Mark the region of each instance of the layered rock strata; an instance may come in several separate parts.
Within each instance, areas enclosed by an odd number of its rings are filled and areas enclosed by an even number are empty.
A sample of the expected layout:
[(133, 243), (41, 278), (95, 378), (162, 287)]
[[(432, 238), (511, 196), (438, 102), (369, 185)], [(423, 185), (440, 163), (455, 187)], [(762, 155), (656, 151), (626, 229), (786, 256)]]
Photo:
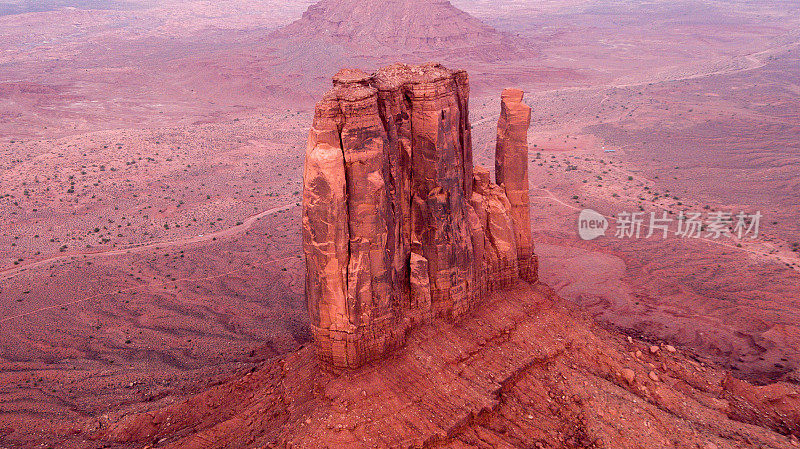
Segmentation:
[(370, 75), (355, 70), (342, 70), (333, 79), (334, 86), (317, 105), (308, 143), (304, 176), (303, 243), (306, 260), (306, 294), (315, 344), (322, 362), (333, 368), (353, 368), (381, 356), (403, 342), (410, 327), (435, 315), (454, 317), (464, 313), (491, 290), (511, 284), (521, 273), (527, 281), (536, 281), (536, 262), (531, 243), (527, 191), (527, 157), (526, 134), (530, 113), (504, 96), (503, 141), (498, 143), (498, 155), (504, 159), (496, 175), (504, 185), (491, 184), (487, 169), (473, 167), (471, 135), (468, 111), (469, 81), (465, 71), (452, 71), (436, 64), (417, 66), (395, 64)]

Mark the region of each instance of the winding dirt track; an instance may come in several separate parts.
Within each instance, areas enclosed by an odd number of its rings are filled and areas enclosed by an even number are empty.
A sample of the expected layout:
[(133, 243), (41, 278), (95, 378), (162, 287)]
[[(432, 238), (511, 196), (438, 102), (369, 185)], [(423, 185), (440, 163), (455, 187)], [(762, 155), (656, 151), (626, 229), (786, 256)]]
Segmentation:
[(297, 204), (288, 204), (266, 210), (243, 220), (242, 224), (211, 233), (165, 241), (158, 241), (140, 245), (131, 246), (104, 251), (70, 253), (45, 259), (0, 271), (0, 281), (9, 279), (28, 270), (48, 265), (55, 262), (77, 258), (90, 258), (114, 256), (137, 253), (153, 249), (161, 249), (169, 247), (188, 245), (226, 237), (247, 231), (257, 221), (263, 217), (294, 208)]
[[(716, 70), (684, 75), (678, 74), (655, 80), (650, 79), (624, 83), (611, 83), (593, 86), (561, 88), (534, 92), (535, 95), (557, 94), (566, 92), (601, 91), (608, 89), (617, 89), (641, 87), (651, 83), (664, 83), (697, 79), (714, 76), (730, 74), (754, 70), (765, 66), (766, 62), (760, 58), (781, 51), (800, 47), (800, 43), (795, 42), (784, 45), (748, 54), (731, 57), (728, 62), (740, 62), (741, 66), (730, 66)], [(496, 114), (470, 123), (475, 126), (488, 122), (495, 123), (500, 116)], [(587, 104), (577, 115), (582, 114), (588, 106)]]
[[(143, 284), (125, 289), (102, 293), (77, 300), (39, 308), (21, 314), (10, 316), (0, 319), (0, 323), (2, 323), (46, 311), (74, 305), (86, 302), (103, 297), (109, 297), (128, 292), (149, 288), (153, 288), (162, 287), (180, 282), (194, 282), (221, 278), (246, 269), (240, 268), (238, 269), (229, 271), (218, 275), (195, 278), (184, 278), (161, 282)], [(262, 266), (268, 264), (279, 262), (296, 258), (296, 256), (288, 256), (283, 258), (275, 259), (264, 262)]]
[[(734, 244), (712, 239), (701, 237), (695, 239), (710, 244), (727, 247), (728, 248), (745, 252), (758, 257), (762, 260), (773, 262), (781, 262), (790, 265), (795, 271), (800, 271), (800, 268), (791, 264), (797, 261), (790, 257), (755, 250), (742, 246), (741, 247)], [(532, 196), (531, 199), (541, 199), (550, 200), (568, 208), (578, 211), (584, 210), (583, 209), (567, 203), (556, 197), (553, 193), (546, 189), (538, 189), (547, 193), (547, 196)], [(614, 217), (602, 215), (610, 222), (616, 220)], [(675, 231), (669, 230), (668, 232), (675, 234)]]

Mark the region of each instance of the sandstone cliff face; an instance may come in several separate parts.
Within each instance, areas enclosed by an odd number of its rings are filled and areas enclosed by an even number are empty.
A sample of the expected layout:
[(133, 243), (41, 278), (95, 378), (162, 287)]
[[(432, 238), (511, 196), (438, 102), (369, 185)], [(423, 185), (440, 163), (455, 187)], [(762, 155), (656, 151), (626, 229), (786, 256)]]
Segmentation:
[(493, 289), (509, 285), (520, 275), (530, 282), (536, 282), (536, 261), (530, 239), (526, 134), (531, 112), (521, 101), (521, 91), (507, 91), (503, 98), (503, 113), (498, 130), (498, 168), (496, 176), (504, 186), (490, 184), (488, 170), (473, 167), (471, 135), (468, 113), (469, 82), (466, 72), (449, 70), (439, 65), (410, 66), (397, 64), (371, 75), (347, 69), (334, 76), (334, 86), (317, 106), (307, 148), (304, 182), (303, 239), (306, 262), (306, 293), (315, 343), (321, 359), (334, 368), (356, 367), (402, 344), (409, 328), (436, 315), (459, 316)]

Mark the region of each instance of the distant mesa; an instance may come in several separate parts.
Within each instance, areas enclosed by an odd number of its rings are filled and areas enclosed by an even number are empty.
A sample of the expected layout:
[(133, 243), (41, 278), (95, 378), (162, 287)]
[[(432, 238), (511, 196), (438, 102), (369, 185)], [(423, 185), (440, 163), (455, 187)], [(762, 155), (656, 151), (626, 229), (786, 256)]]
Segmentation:
[(488, 47), (498, 50), (511, 48), (512, 44), (509, 36), (494, 29), (467, 13), (455, 7), (447, 0), (426, 1), (422, 0), (322, 0), (308, 8), (299, 20), (273, 33), (272, 37), (285, 38), (297, 38), (309, 41), (328, 41), (366, 52), (411, 54), (409, 53), (442, 50), (451, 51), (468, 48), (474, 51)]
[(537, 262), (531, 242), (527, 163), (527, 134), (531, 109), (522, 102), (523, 91), (508, 89), (503, 94), (498, 133), (496, 177), (500, 185), (491, 183), (488, 169), (473, 166), (467, 72), (450, 70), (438, 64), (412, 65), (394, 64), (371, 75), (355, 70), (341, 70), (333, 79), (334, 86), (317, 105), (307, 147), (303, 199), (303, 243), (306, 260), (306, 293), (315, 345), (323, 363), (335, 369), (353, 368), (380, 357), (401, 344), (410, 328), (435, 316), (458, 317), (496, 289), (512, 285), (517, 278), (537, 282)]

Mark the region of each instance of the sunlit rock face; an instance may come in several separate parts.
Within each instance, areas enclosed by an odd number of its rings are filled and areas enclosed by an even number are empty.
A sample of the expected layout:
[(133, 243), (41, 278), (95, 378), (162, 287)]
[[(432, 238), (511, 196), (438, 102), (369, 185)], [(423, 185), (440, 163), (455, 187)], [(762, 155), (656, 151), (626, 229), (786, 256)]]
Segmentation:
[(380, 357), (403, 342), (409, 328), (436, 315), (458, 317), (494, 289), (509, 286), (519, 277), (536, 282), (536, 261), (530, 236), (527, 163), (527, 128), (531, 111), (522, 102), (522, 91), (504, 91), (497, 147), (497, 184), (491, 184), (488, 169), (473, 167), (470, 125), (468, 113), (469, 83), (467, 74), (435, 64), (416, 66), (395, 64), (370, 75), (356, 70), (342, 70), (333, 78), (333, 87), (318, 104), (308, 142), (304, 176), (303, 243), (306, 260), (306, 293), (315, 345), (322, 363), (334, 368), (353, 368)]

